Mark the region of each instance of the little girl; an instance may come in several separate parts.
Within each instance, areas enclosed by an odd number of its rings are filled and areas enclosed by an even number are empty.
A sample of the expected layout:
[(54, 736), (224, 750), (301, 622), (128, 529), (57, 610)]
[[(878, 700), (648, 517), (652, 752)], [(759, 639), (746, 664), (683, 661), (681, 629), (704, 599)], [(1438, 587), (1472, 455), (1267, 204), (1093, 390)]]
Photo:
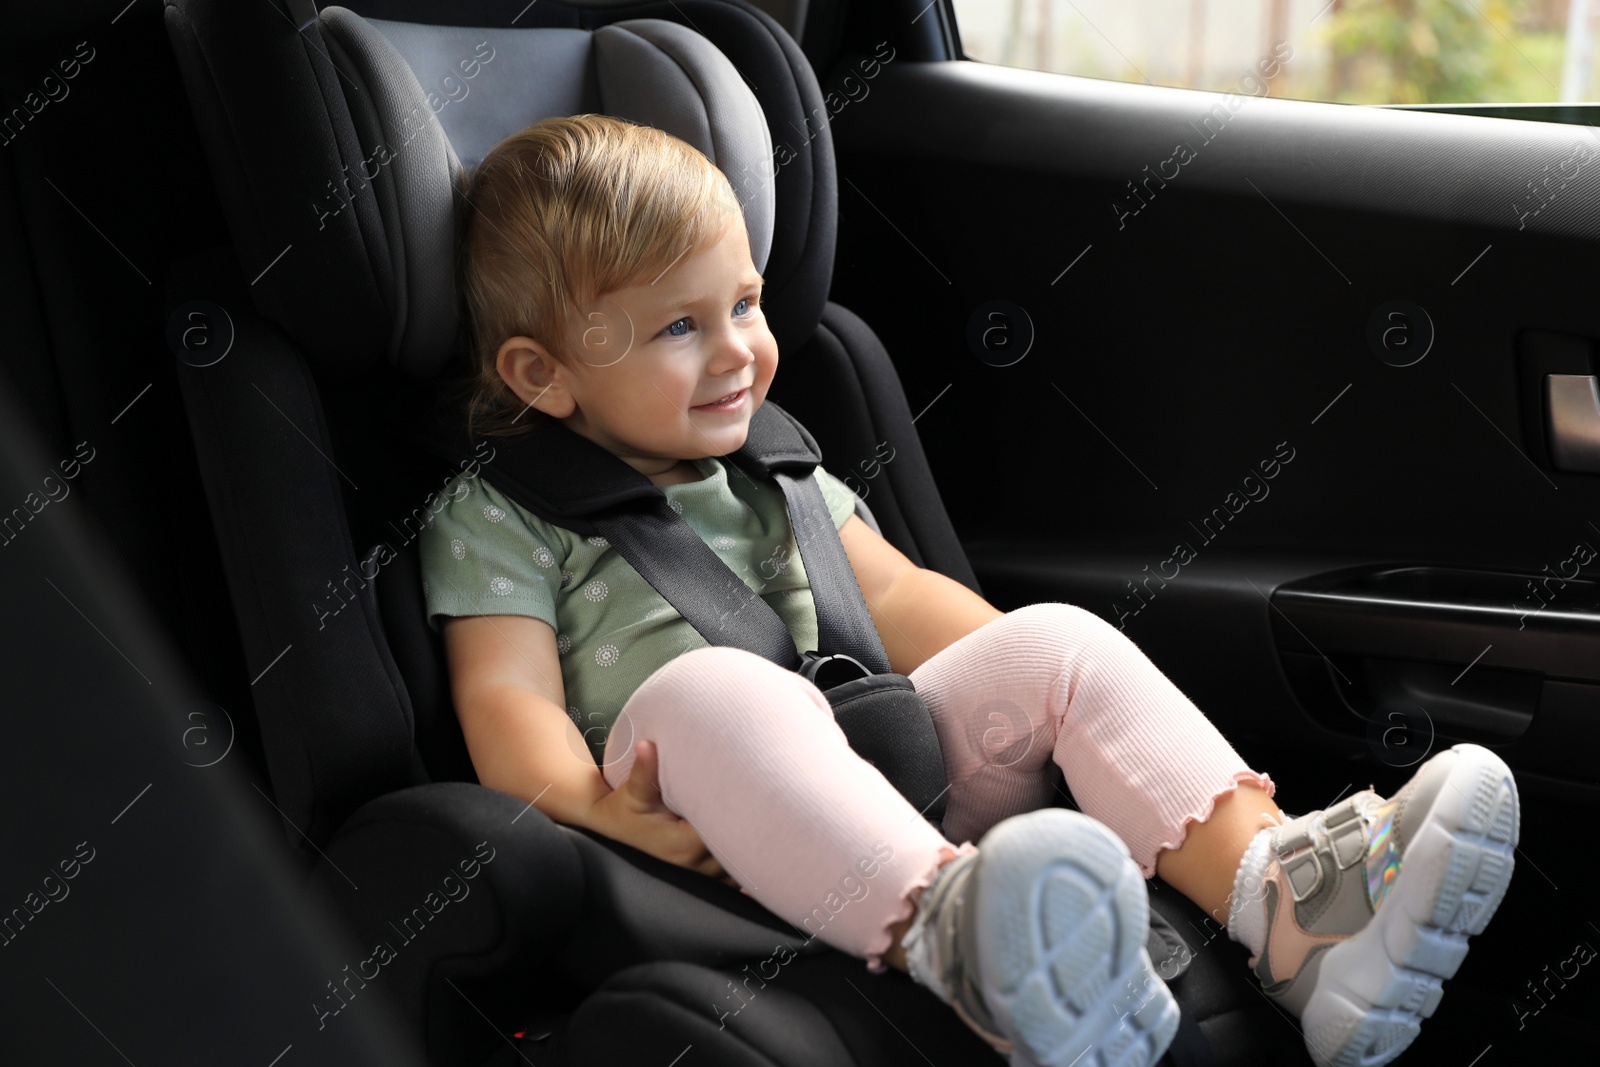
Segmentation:
[[(1177, 1027), (1177, 1007), (1146, 952), (1146, 878), (1158, 873), (1246, 944), (1266, 995), (1297, 1019), (1317, 1064), (1384, 1064), (1406, 1048), (1507, 890), (1518, 829), (1518, 794), (1507, 766), (1484, 748), (1463, 744), (1433, 757), (1392, 799), (1361, 791), (1327, 809), (1288, 820), (1273, 803), (1274, 782), (1248, 766), (1204, 716), (1125, 636), (1086, 609), (1044, 602), (1002, 613), (956, 581), (916, 566), (853, 514), (853, 493), (820, 466), (815, 473), (893, 669), (910, 678), (934, 719), (949, 783), (943, 836), (848, 744), (820, 690), (794, 672), (740, 649), (710, 645), (601, 537), (580, 537), (528, 513), (480, 476), (462, 480), (421, 540), (428, 623), (443, 630), (457, 715), (481, 783), (530, 801), (546, 814), (736, 885), (786, 921), (880, 971), (892, 966), (933, 991), (1012, 1064), (1148, 1064), (1163, 1054)], [(662, 132), (600, 115), (543, 120), (499, 143), (472, 173), (461, 272), (479, 366), (469, 417), (473, 433), (510, 434), (552, 419), (603, 447), (661, 488), (671, 506), (785, 620), (799, 649), (816, 648), (817, 620), (782, 494), (719, 458), (740, 448), (779, 363), (742, 214), (728, 181), (699, 151)], [(1083, 813), (1054, 807), (1056, 767)]]

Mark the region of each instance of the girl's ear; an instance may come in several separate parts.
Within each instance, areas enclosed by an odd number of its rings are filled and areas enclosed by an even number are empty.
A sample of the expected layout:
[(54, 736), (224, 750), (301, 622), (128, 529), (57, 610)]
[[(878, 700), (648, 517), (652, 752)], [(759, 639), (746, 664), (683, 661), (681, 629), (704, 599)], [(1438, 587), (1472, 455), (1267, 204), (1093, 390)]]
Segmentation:
[(576, 405), (568, 385), (569, 373), (566, 367), (556, 360), (545, 345), (529, 337), (519, 336), (507, 339), (497, 352), (496, 367), (501, 377), (517, 396), (546, 415), (560, 419), (571, 415)]

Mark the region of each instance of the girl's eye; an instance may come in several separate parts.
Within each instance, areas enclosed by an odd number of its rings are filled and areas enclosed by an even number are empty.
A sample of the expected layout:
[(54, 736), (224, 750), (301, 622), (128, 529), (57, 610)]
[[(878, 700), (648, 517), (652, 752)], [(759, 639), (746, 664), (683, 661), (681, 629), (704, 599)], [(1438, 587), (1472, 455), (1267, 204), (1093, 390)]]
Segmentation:
[[(661, 331), (662, 336), (681, 337), (686, 335), (690, 326), (690, 321), (686, 316), (670, 324)], [(759, 297), (754, 299), (746, 297), (737, 301), (734, 307), (735, 317), (743, 318), (749, 316), (759, 305)]]

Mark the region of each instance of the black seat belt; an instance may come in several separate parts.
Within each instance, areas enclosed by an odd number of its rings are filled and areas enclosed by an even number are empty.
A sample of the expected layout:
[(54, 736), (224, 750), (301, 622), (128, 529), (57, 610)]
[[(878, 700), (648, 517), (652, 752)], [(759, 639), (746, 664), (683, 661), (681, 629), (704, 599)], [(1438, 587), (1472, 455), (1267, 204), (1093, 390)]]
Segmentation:
[[(809, 582), (817, 616), (817, 654), (846, 654), (872, 674), (889, 673), (891, 667), (819, 486), (811, 475), (820, 458), (805, 429), (769, 401), (758, 412), (742, 449), (729, 455), (730, 478), (745, 476), (774, 481), (784, 495), (795, 540)], [(650, 512), (595, 516), (595, 525), (613, 546), (712, 644), (736, 644), (795, 671), (802, 668), (802, 658), (781, 618), (668, 506), (663, 493)]]
[[(803, 665), (785, 622), (669, 505), (665, 493), (643, 475), (595, 443), (556, 422), (548, 422), (521, 436), (493, 441), (493, 459), (482, 464), (483, 472), (499, 491), (548, 522), (586, 536), (601, 535), (711, 644), (737, 646), (794, 671)], [(731, 478), (746, 477), (778, 486), (784, 494), (793, 531), (816, 607), (819, 649), (847, 654), (875, 673), (889, 672), (890, 664), (819, 487), (812, 475), (821, 453), (805, 428), (769, 399), (752, 418), (744, 447), (723, 457)], [(474, 454), (453, 434), (443, 441), (430, 437), (431, 450), (453, 460)]]
[(782, 618), (671, 508), (663, 490), (599, 445), (551, 420), (520, 436), (492, 440), (493, 452), (474, 450), (460, 412), (438, 407), (420, 416), (401, 416), (403, 425), (421, 426), (420, 442), (431, 453), (459, 467), (477, 459), (482, 472), (501, 493), (546, 521), (584, 536), (601, 535), (709, 644), (739, 647), (810, 679), (823, 691), (850, 743), (935, 825), (942, 818), (946, 785), (941, 750), (930, 714), (906, 677), (893, 672), (819, 486), (811, 474), (822, 458), (815, 441), (798, 421), (769, 399), (754, 413), (744, 446), (724, 457), (731, 477), (748, 477), (776, 485), (784, 494), (797, 547), (811, 586), (817, 617), (818, 649), (800, 651)]

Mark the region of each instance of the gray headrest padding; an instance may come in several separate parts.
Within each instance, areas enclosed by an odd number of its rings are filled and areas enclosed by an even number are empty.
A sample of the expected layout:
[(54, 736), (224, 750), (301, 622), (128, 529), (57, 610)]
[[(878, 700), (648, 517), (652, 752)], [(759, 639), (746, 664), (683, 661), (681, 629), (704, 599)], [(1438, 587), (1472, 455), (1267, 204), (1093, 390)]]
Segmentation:
[(610, 24), (593, 33), (603, 113), (659, 128), (696, 147), (724, 172), (741, 204), (750, 241), (752, 261), (758, 271), (764, 271), (771, 248), (775, 211), (775, 194), (772, 171), (773, 147), (765, 116), (747, 84), (730, 61), (705, 38), (685, 26), (661, 20), (639, 19)]
[(457, 27), (366, 19), (407, 62), (424, 92), (434, 95), (432, 110), (464, 167), (470, 171), (496, 143), (532, 123), (549, 116), (575, 114), (597, 107), (599, 103), (585, 97), (584, 90), (594, 37), (590, 31), (575, 29), (519, 29)]
[(473, 167), (502, 139), (547, 116), (598, 112), (653, 126), (698, 148), (727, 175), (744, 212), (754, 266), (764, 272), (772, 241), (775, 212), (771, 137), (764, 114), (738, 70), (714, 45), (687, 27), (655, 19), (631, 19), (592, 31), (557, 28), (482, 28), (432, 25), (366, 18), (333, 5), (318, 14), (325, 39), (352, 73), (344, 93), (361, 142), (359, 167), (347, 167), (347, 181), (357, 188), (356, 169), (372, 184), (388, 245), (367, 250), (392, 295), (393, 324), (387, 352), (392, 363), (413, 377), (429, 377), (446, 363), (456, 337), (457, 315), (454, 269), (457, 211), (454, 190), (457, 173)]

